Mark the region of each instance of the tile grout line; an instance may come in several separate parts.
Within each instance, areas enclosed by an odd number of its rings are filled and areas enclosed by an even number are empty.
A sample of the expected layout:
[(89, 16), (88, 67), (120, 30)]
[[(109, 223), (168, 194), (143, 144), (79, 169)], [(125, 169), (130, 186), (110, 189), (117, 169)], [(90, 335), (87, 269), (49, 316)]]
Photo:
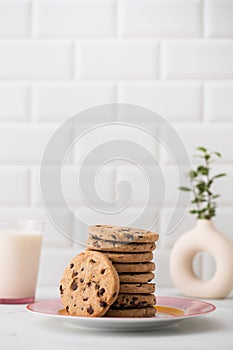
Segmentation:
[(36, 13), (37, 5), (36, 0), (32, 0), (31, 3), (31, 14), (30, 18), (31, 22), (31, 26), (30, 30), (31, 32), (31, 36), (30, 36), (32, 40), (37, 39), (36, 34)]
[(206, 39), (206, 18), (205, 20), (206, 12), (206, 4), (205, 0), (202, 0), (201, 5), (201, 37), (204, 39)]
[(120, 5), (118, 0), (115, 0), (115, 4), (114, 8), (115, 12), (115, 36), (116, 37), (112, 38), (117, 40), (121, 38), (122, 40), (120, 33)]
[[(162, 44), (160, 40), (157, 44), (154, 45), (157, 45), (157, 51), (158, 49), (157, 56), (157, 64), (156, 68), (157, 78), (159, 80), (163, 80), (162, 77)], [(154, 51), (155, 49), (156, 51), (156, 46), (155, 47)]]

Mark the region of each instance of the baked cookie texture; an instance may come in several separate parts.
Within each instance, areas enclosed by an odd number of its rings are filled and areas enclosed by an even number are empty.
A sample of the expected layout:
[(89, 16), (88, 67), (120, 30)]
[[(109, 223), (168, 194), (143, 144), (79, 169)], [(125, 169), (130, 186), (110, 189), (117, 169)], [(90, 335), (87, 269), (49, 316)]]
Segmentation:
[(121, 283), (120, 286), (120, 293), (130, 293), (132, 294), (137, 293), (141, 293), (145, 294), (150, 293), (154, 293), (155, 291), (155, 283), (139, 283), (135, 284)]
[(157, 233), (146, 230), (141, 230), (143, 229), (125, 227), (106, 225), (93, 225), (88, 228), (89, 235), (95, 238), (109, 241), (126, 242), (154, 242), (158, 240), (159, 236)]
[(96, 238), (90, 237), (89, 236), (87, 243), (86, 242), (87, 248), (87, 249), (99, 251), (112, 252), (110, 251), (119, 252), (131, 253), (148, 252), (153, 251), (156, 247), (154, 242), (144, 243), (134, 243), (128, 242), (130, 243), (122, 242), (104, 241)]
[(110, 317), (128, 317), (132, 318), (141, 317), (154, 317), (156, 313), (156, 310), (154, 306), (149, 306), (144, 308), (128, 309), (110, 309), (105, 315), (105, 316)]
[(119, 294), (115, 302), (112, 304), (111, 309), (127, 308), (128, 309), (141, 308), (155, 305), (156, 301), (155, 295), (153, 294), (135, 294), (119, 293)]
[(93, 251), (85, 251), (74, 257), (64, 271), (60, 284), (60, 292), (61, 300), (67, 312), (71, 315), (89, 317), (99, 317), (104, 315), (117, 298), (119, 291), (119, 276), (111, 262), (106, 256), (101, 253)]
[(154, 271), (156, 267), (154, 262), (146, 262), (144, 263), (113, 263), (113, 265), (118, 273), (145, 273), (149, 272)]
[(109, 258), (112, 262), (121, 263), (133, 263), (144, 262), (148, 262), (153, 259), (153, 254), (152, 252), (134, 253), (127, 253), (109, 252), (102, 252), (102, 254), (103, 254)]
[(120, 284), (121, 283), (146, 283), (151, 282), (154, 278), (154, 274), (153, 272), (149, 272), (147, 273), (119, 273)]

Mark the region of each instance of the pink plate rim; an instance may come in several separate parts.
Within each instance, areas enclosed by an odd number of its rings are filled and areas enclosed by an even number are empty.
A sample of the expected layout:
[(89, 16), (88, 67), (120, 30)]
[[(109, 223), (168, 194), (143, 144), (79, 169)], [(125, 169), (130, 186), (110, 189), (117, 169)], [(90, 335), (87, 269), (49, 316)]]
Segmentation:
[[(165, 306), (178, 309), (183, 311), (185, 313), (182, 315), (174, 315), (169, 318), (171, 319), (183, 319), (200, 316), (214, 311), (217, 307), (213, 304), (205, 301), (194, 299), (178, 297), (164, 296), (157, 296), (157, 306)], [(61, 315), (56, 312), (60, 309), (64, 307), (59, 299), (52, 299), (50, 300), (45, 300), (32, 303), (28, 304), (26, 307), (28, 311), (38, 314), (61, 318), (70, 318), (74, 319), (75, 316), (71, 316)], [(155, 318), (149, 318), (143, 319), (147, 321), (158, 319), (157, 320), (167, 319), (168, 318), (159, 316), (161, 317)], [(119, 318), (118, 320), (129, 320), (128, 318)], [(86, 317), (75, 317), (79, 319), (87, 319)], [(117, 320), (116, 318), (112, 318), (108, 317), (107, 320), (112, 319)], [(135, 321), (139, 318), (130, 319), (131, 321)], [(106, 318), (98, 318), (99, 320), (106, 320)], [(93, 318), (87, 318), (89, 319), (97, 319), (97, 318)]]

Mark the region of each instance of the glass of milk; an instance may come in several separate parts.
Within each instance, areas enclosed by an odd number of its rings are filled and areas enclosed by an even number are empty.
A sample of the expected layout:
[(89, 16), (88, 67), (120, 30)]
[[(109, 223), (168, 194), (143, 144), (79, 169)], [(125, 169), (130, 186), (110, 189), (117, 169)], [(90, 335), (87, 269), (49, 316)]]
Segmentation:
[(38, 271), (41, 247), (44, 229), (44, 223), (36, 221), (26, 220), (27, 221), (9, 222), (0, 222), (0, 303), (18, 304), (21, 303), (29, 303), (34, 301), (35, 295)]

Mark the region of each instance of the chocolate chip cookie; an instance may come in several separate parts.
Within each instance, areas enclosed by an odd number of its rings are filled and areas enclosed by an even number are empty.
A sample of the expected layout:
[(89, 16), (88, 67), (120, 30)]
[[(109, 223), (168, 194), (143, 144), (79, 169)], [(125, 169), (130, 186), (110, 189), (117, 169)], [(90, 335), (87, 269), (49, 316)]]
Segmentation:
[(89, 317), (99, 317), (104, 315), (117, 298), (119, 290), (119, 278), (117, 273), (111, 262), (106, 256), (99, 252), (89, 251), (85, 251), (73, 258), (65, 270), (60, 283), (60, 292), (61, 300), (67, 312), (71, 315)]
[(92, 225), (94, 226), (89, 226), (88, 230), (90, 235), (95, 238), (111, 241), (126, 242), (154, 242), (158, 240), (159, 236), (157, 233), (146, 230), (145, 230), (134, 228), (116, 226), (106, 225)]
[(155, 270), (155, 264), (152, 262), (147, 262), (143, 263), (114, 263), (113, 265), (118, 273), (134, 273), (132, 272), (139, 273), (143, 273), (150, 272)]
[(110, 317), (128, 317), (132, 318), (141, 317), (154, 317), (156, 313), (156, 311), (155, 307), (151, 306), (149, 306), (144, 308), (130, 309), (110, 309), (105, 315), (105, 316)]
[(153, 254), (152, 252), (138, 253), (122, 253), (106, 252), (101, 253), (103, 254), (109, 258), (112, 262), (121, 263), (130, 263), (145, 262), (149, 261), (153, 259)]
[(117, 298), (115, 302), (112, 304), (111, 309), (126, 308), (140, 308), (150, 306), (152, 306), (156, 304), (156, 299), (154, 294), (129, 294), (119, 293)]
[(87, 248), (87, 249), (91, 249), (99, 251), (104, 251), (125, 252), (129, 252), (133, 253), (140, 252), (147, 252), (155, 250), (156, 247), (154, 242), (144, 243), (132, 243), (120, 242), (106, 241), (91, 237), (89, 237), (86, 244)]
[(135, 284), (121, 283), (119, 292), (122, 293), (128, 293), (132, 294), (137, 293), (143, 294), (146, 293), (154, 293), (155, 291), (155, 283), (139, 283)]
[(146, 283), (151, 282), (154, 278), (154, 273), (150, 272), (146, 273), (119, 273), (120, 283)]

